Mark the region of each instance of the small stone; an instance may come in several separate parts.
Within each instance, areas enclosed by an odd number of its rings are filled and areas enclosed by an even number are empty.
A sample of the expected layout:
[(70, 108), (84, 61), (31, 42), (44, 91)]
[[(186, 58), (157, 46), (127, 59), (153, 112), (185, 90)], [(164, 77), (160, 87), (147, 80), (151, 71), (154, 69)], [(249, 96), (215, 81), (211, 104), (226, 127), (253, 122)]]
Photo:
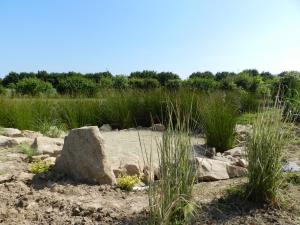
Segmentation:
[(104, 124), (98, 129), (101, 131), (107, 132), (112, 131), (112, 127), (108, 124)]
[(282, 168), (283, 172), (300, 172), (300, 168), (297, 164), (296, 162), (289, 162), (285, 164)]
[(160, 123), (156, 124), (152, 124), (154, 125), (150, 128), (154, 131), (157, 131), (162, 132), (166, 130), (164, 129), (166, 129), (164, 125)]

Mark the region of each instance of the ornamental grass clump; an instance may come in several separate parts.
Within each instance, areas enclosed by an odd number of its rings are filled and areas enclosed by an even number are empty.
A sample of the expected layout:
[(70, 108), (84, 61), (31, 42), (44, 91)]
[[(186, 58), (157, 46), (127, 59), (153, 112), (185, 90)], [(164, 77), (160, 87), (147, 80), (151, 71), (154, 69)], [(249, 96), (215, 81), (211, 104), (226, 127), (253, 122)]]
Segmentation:
[(291, 126), (284, 126), (289, 120), (289, 115), (284, 115), (284, 107), (276, 101), (275, 105), (268, 108), (264, 107), (254, 120), (253, 125), (253, 129), (247, 141), (246, 146), (247, 157), (249, 162), (248, 169), (248, 182), (246, 186), (246, 194), (248, 199), (260, 202), (264, 202), (273, 204), (277, 204), (279, 199), (279, 189), (284, 179), (282, 171), (282, 159), (284, 152), (284, 148), (292, 138)]
[(215, 147), (218, 152), (223, 152), (233, 147), (235, 137), (234, 134), (234, 129), (236, 124), (237, 118), (237, 112), (236, 107), (232, 98), (224, 93), (217, 93), (211, 94), (207, 97), (206, 101), (202, 102), (199, 107), (201, 124), (203, 128), (207, 141), (208, 146)]
[[(192, 192), (194, 183), (196, 179), (196, 172), (195, 165), (193, 160), (194, 156), (189, 132), (190, 122), (189, 111), (186, 113), (182, 113), (179, 108), (169, 104), (168, 108), (169, 114), (169, 124), (167, 129), (164, 133), (161, 141), (157, 140), (158, 150), (158, 166), (160, 175), (158, 181), (150, 181), (149, 188), (150, 224), (162, 224), (166, 225), (181, 224), (190, 224), (196, 209), (196, 205), (193, 200)], [(150, 167), (150, 171), (154, 171), (152, 156), (147, 157), (147, 162)], [(176, 117), (176, 123), (172, 122)]]

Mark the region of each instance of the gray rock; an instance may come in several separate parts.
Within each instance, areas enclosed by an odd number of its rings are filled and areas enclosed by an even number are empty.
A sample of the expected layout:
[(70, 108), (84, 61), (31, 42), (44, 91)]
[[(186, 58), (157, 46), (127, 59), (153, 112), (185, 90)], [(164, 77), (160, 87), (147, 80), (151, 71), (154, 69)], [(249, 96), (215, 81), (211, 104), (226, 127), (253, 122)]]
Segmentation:
[(99, 131), (103, 131), (107, 132), (112, 131), (112, 127), (108, 124), (103, 124), (99, 129), (101, 130)]
[(158, 131), (161, 132), (166, 130), (164, 129), (166, 129), (164, 125), (160, 123), (156, 124), (152, 124), (154, 125), (150, 128), (154, 131)]
[(215, 148), (207, 146), (208, 145), (204, 145), (196, 144), (198, 145), (193, 145), (193, 148), (196, 155), (200, 156), (204, 156), (209, 158), (213, 158), (215, 156), (216, 152)]
[(51, 156), (52, 157), (56, 157), (60, 154), (64, 144), (64, 140), (61, 138), (40, 137), (39, 137), (35, 138), (34, 142), (32, 145), (32, 147), (36, 149), (38, 154), (47, 154)]
[(229, 176), (227, 170), (227, 165), (230, 165), (227, 163), (222, 161), (211, 159), (206, 158), (202, 158), (196, 157), (196, 163), (198, 172), (198, 176), (199, 180), (208, 181), (215, 181), (220, 180), (229, 179)]
[(289, 162), (285, 164), (282, 168), (283, 172), (300, 172), (300, 168), (297, 164), (296, 162)]
[(227, 165), (227, 171), (229, 178), (233, 178), (245, 176), (247, 173), (247, 169), (245, 168), (233, 165)]
[(0, 147), (4, 148), (13, 147), (17, 146), (19, 143), (13, 138), (4, 136), (0, 136)]
[(224, 156), (230, 155), (234, 157), (242, 157), (246, 155), (246, 153), (244, 147), (235, 147), (235, 148), (228, 150), (224, 152)]
[(9, 137), (20, 137), (22, 135), (20, 130), (13, 128), (1, 128), (0, 131), (0, 135), (6, 136)]
[(104, 141), (97, 126), (91, 126), (71, 130), (68, 136), (66, 137), (61, 156), (57, 158), (54, 170), (69, 176), (75, 180), (80, 181), (91, 183), (104, 184), (115, 184), (116, 180), (110, 165), (107, 160), (107, 153), (105, 150)]

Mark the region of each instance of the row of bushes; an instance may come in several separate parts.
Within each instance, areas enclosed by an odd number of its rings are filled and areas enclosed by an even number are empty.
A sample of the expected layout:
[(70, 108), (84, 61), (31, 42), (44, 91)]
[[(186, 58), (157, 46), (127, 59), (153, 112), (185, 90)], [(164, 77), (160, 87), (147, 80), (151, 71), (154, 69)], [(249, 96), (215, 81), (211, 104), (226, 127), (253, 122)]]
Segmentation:
[[(9, 85), (11, 92), (21, 95), (30, 95), (35, 96), (43, 94), (52, 96), (58, 93), (64, 95), (74, 96), (79, 95), (90, 97), (96, 96), (100, 90), (111, 89), (123, 90), (126, 89), (149, 90), (161, 87), (159, 81), (153, 78), (130, 78), (123, 76), (118, 76), (111, 78), (103, 78), (97, 83), (87, 77), (77, 76), (71, 76), (60, 80), (54, 89), (52, 83), (35, 78), (24, 78), (18, 81), (16, 84), (12, 83)], [(164, 82), (164, 88), (170, 90), (177, 90), (181, 88), (186, 88), (196, 90), (201, 90), (207, 92), (214, 91), (218, 89), (225, 90), (235, 90), (240, 89), (263, 96), (269, 96), (274, 95), (273, 90), (277, 91), (280, 85), (283, 90), (282, 92), (290, 97), (294, 97), (299, 89), (300, 85), (300, 77), (298, 73), (290, 72), (284, 76), (266, 80), (264, 81), (261, 76), (251, 76), (246, 74), (242, 74), (233, 76), (228, 76), (220, 80), (212, 79), (208, 77), (198, 77), (192, 76), (189, 80), (172, 79)], [(3, 95), (7, 93), (6, 89), (0, 86), (0, 94)], [(292, 93), (291, 90), (295, 90)]]

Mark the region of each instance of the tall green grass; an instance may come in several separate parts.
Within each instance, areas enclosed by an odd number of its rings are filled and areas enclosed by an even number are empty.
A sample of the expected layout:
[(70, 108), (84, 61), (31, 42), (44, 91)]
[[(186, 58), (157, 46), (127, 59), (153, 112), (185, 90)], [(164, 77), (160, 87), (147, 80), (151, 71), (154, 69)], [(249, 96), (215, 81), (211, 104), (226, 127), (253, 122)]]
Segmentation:
[[(151, 126), (153, 118), (154, 123), (165, 123), (167, 115), (166, 104), (165, 99), (170, 98), (173, 102), (177, 99), (184, 99), (182, 102), (182, 107), (186, 107), (191, 104), (195, 104), (195, 99), (200, 99), (203, 94), (199, 93), (192, 94), (181, 90), (177, 92), (170, 92), (157, 89), (159, 90), (145, 91), (132, 90), (122, 91), (106, 91), (99, 94), (98, 98), (82, 98), (78, 97), (74, 98), (67, 97), (53, 98), (0, 98), (0, 126), (7, 127), (12, 127), (22, 129), (37, 130), (42, 131), (46, 126), (55, 126), (64, 127), (70, 129), (88, 125), (95, 125), (110, 124), (114, 128), (120, 129), (138, 126), (142, 126), (146, 127)], [(194, 115), (197, 115), (195, 110)]]
[(282, 159), (284, 152), (284, 148), (292, 137), (291, 126), (285, 126), (285, 122), (289, 121), (289, 115), (284, 115), (284, 109), (277, 101), (272, 107), (266, 108), (267, 107), (262, 108), (253, 123), (253, 129), (249, 139), (248, 139), (246, 144), (247, 156), (249, 162), (248, 171), (247, 197), (252, 200), (261, 202), (276, 203), (278, 202), (278, 197), (279, 189), (284, 179), (282, 172)]
[[(196, 179), (196, 170), (193, 161), (194, 157), (190, 137), (190, 120), (191, 106), (183, 111), (183, 109), (178, 106), (181, 104), (169, 104), (168, 109), (168, 129), (163, 135), (162, 142), (157, 142), (158, 148), (159, 167), (160, 175), (160, 180), (150, 182), (149, 187), (150, 224), (162, 224), (166, 225), (181, 224), (191, 224), (194, 213), (196, 209), (196, 205), (193, 200), (192, 192), (194, 183)], [(151, 157), (148, 157), (148, 165), (150, 165), (150, 171), (153, 171), (153, 162), (151, 161)], [(176, 119), (176, 123), (174, 123), (174, 116)]]
[(198, 107), (200, 112), (200, 120), (203, 127), (207, 142), (209, 146), (215, 147), (218, 152), (222, 152), (229, 149), (233, 146), (234, 142), (234, 129), (236, 124), (237, 118), (237, 108), (235, 100), (232, 96), (227, 94), (223, 92), (218, 92), (209, 95)]

